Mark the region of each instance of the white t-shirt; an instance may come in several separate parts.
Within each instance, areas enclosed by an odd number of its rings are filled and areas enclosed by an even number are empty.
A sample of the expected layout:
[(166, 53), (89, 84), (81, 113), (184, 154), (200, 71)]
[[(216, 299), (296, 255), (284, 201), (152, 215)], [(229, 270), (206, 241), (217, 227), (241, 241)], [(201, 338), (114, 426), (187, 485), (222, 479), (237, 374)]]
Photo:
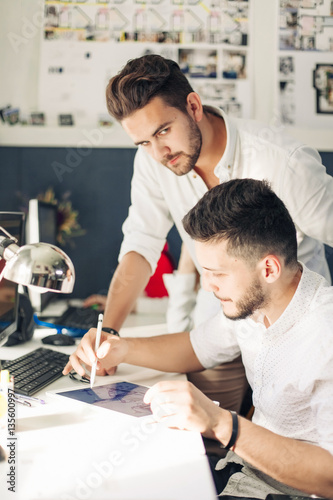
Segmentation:
[(306, 441), (320, 446), (333, 454), (333, 289), (322, 277), (303, 266), (302, 277), (293, 298), (279, 319), (267, 329), (259, 318), (234, 321), (226, 318), (221, 311), (209, 321), (190, 332), (190, 338), (195, 352), (203, 367), (209, 368), (231, 360), (241, 353), (247, 378), (253, 390), (253, 402), (255, 409), (253, 422), (280, 435)]

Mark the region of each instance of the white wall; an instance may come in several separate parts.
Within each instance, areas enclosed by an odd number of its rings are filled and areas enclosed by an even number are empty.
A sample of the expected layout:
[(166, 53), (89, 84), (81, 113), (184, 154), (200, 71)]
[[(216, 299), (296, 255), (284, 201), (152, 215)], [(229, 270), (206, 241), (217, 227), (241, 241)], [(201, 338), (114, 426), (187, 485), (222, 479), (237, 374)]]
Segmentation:
[[(0, 107), (9, 104), (19, 107), (26, 112), (37, 110), (39, 56), (41, 41), (41, 14), (43, 4), (42, 0), (1, 0), (0, 7), (0, 68), (1, 72), (0, 87)], [(276, 83), (276, 54), (275, 50), (277, 17), (278, 13), (278, 0), (250, 0), (253, 10), (254, 31), (253, 49), (254, 79), (254, 117), (274, 127), (274, 111), (276, 107), (274, 101), (274, 90)], [(19, 135), (17, 130), (7, 130), (0, 129), (0, 142), (7, 144), (36, 145), (48, 142), (57, 146), (73, 144), (77, 144), (80, 139), (75, 130), (65, 131), (53, 129), (52, 131), (39, 130), (37, 135), (35, 130), (31, 131), (22, 131)], [(331, 130), (321, 130), (292, 129), (292, 134), (307, 143), (323, 151), (332, 151)], [(115, 129), (112, 135), (112, 139), (103, 137), (102, 146), (111, 147), (115, 145), (130, 146), (131, 144), (124, 135), (121, 130)]]
[[(0, 105), (4, 105), (8, 102), (27, 110), (35, 110), (37, 105), (38, 77), (38, 68), (41, 37), (41, 24), (42, 0), (1, 0), (0, 7), (0, 64), (1, 70), (0, 93)], [(273, 89), (274, 82), (273, 78), (274, 58), (272, 54), (274, 43), (273, 39), (275, 32), (273, 28), (277, 10), (275, 1), (267, 0), (250, 0), (255, 13), (254, 18), (255, 27), (254, 54), (254, 64), (256, 79), (261, 84), (256, 88), (255, 97), (255, 116), (266, 122), (270, 120), (270, 109), (272, 109)], [(266, 88), (266, 91), (262, 92), (261, 87)]]
[(35, 110), (37, 106), (37, 95), (39, 54), (41, 34), (40, 14), (42, 9), (40, 0), (1, 0), (0, 7), (0, 68), (1, 72), (0, 87), (0, 106), (10, 104), (17, 106), (23, 109)]

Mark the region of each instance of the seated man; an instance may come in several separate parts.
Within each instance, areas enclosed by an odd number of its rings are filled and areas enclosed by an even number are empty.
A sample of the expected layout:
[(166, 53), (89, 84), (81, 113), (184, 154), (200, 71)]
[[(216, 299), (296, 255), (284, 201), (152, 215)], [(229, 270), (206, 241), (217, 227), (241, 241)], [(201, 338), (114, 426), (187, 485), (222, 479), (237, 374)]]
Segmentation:
[[(112, 373), (112, 367), (124, 362), (166, 371), (186, 373), (212, 367), (242, 355), (248, 381), (253, 389), (254, 414), (252, 422), (218, 406), (189, 382), (171, 381), (160, 382), (146, 392), (145, 401), (150, 404), (155, 418), (170, 427), (198, 431), (207, 437), (218, 441), (229, 450), (225, 458), (218, 462), (213, 473), (219, 494), (265, 498), (268, 493), (299, 494), (303, 492), (333, 499), (333, 290), (324, 279), (297, 261), (297, 247), (295, 226), (285, 206), (265, 182), (251, 179), (235, 179), (212, 188), (183, 219), (184, 228), (195, 241), (196, 254), (203, 269), (203, 285), (214, 293), (221, 303), (222, 312), (192, 331), (147, 338), (121, 338), (102, 332), (102, 342), (97, 352), (98, 374)], [(94, 347), (96, 330), (92, 328), (84, 337), (64, 370), (65, 375), (73, 368), (82, 376), (86, 372), (82, 364), (91, 365), (95, 359)]]

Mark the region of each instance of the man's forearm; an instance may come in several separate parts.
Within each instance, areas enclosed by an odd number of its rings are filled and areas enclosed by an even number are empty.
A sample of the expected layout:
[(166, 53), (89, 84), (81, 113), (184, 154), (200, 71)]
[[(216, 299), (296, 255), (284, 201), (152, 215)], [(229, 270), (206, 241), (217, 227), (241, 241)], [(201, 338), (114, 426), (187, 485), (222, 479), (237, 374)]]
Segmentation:
[(112, 328), (119, 330), (128, 315), (132, 310), (138, 297), (142, 293), (148, 282), (151, 275), (151, 269), (150, 265), (144, 257), (135, 252), (130, 252), (124, 256), (117, 268), (111, 281), (107, 298), (104, 315), (103, 326)]
[(161, 335), (155, 337), (141, 338), (128, 338), (124, 339), (128, 344), (128, 351), (123, 361), (130, 364), (156, 369), (161, 371), (183, 373), (202, 370), (203, 368), (195, 354), (192, 346), (188, 332), (181, 333)]
[[(327, 451), (317, 446), (293, 439), (280, 436), (239, 416), (239, 432), (234, 451), (250, 464), (277, 480), (292, 487), (308, 493), (333, 499), (333, 456)], [(216, 437), (225, 444), (229, 439), (231, 431), (231, 424), (229, 420), (228, 431), (224, 423), (216, 433)]]

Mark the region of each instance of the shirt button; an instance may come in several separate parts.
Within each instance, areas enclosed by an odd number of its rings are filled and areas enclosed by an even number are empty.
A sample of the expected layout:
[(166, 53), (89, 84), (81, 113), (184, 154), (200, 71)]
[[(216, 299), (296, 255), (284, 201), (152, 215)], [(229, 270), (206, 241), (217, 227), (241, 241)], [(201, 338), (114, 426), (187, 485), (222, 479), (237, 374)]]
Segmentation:
[(231, 168), (231, 165), (228, 165), (228, 170), (232, 169)]
[(193, 174), (193, 178), (197, 178), (197, 174)]

